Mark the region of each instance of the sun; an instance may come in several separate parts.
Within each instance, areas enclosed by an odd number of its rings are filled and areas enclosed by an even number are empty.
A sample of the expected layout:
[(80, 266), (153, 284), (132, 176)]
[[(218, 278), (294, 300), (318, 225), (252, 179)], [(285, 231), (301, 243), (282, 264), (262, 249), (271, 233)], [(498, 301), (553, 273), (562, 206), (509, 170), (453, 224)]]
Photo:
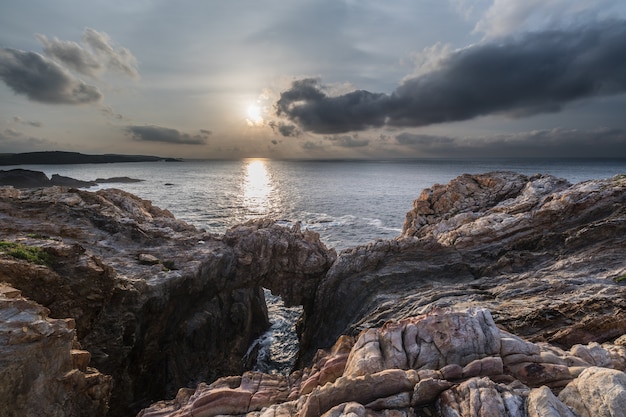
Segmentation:
[(247, 108), (247, 123), (251, 126), (258, 126), (263, 124), (263, 117), (262, 113), (263, 113), (262, 109), (259, 105), (255, 104), (250, 104)]

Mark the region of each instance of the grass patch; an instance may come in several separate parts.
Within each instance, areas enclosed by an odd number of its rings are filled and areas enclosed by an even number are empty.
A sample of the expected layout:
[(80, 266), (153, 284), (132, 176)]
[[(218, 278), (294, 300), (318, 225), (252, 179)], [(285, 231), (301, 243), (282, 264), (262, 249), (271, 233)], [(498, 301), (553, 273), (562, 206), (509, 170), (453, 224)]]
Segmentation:
[(6, 254), (10, 256), (40, 265), (49, 265), (52, 259), (50, 255), (42, 249), (37, 247), (28, 246), (14, 242), (0, 241), (0, 254)]
[(614, 277), (614, 281), (618, 283), (625, 282), (626, 280), (626, 274), (624, 274), (622, 275), (615, 278)]

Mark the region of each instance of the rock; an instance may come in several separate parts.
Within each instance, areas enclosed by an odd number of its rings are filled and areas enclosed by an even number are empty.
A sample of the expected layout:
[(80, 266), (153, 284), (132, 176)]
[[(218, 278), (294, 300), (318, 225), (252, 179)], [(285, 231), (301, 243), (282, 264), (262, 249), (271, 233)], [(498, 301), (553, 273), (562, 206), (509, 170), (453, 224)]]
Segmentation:
[(10, 170), (0, 170), (0, 186), (12, 186), (16, 188), (45, 187), (51, 186), (50, 180), (43, 172), (21, 169), (14, 169)]
[(381, 329), (372, 328), (361, 333), (348, 358), (344, 374), (357, 376), (370, 374), (393, 368), (406, 369), (438, 369), (450, 364), (464, 366), (475, 360), (500, 353), (500, 332), (496, 327), (488, 311), (479, 309), (462, 314), (441, 314), (437, 312), (423, 316), (419, 316), (395, 322), (388, 322)]
[(42, 172), (22, 169), (13, 169), (11, 170), (0, 170), (0, 186), (4, 186), (8, 185), (17, 188), (36, 188), (56, 186), (79, 187), (89, 187), (97, 185), (95, 182), (79, 180), (63, 176), (57, 174), (53, 174), (50, 179)]
[(58, 174), (53, 174), (50, 179), (51, 185), (55, 186), (78, 187), (84, 188), (93, 186), (97, 185), (97, 182), (91, 181), (84, 181), (75, 179), (70, 177), (62, 176)]
[(528, 413), (529, 417), (576, 417), (576, 414), (569, 408), (565, 405), (553, 394), (551, 390), (544, 386), (534, 389), (533, 389), (528, 397)]
[[(387, 323), (380, 328), (364, 330), (352, 345), (343, 373), (322, 380), (317, 369), (306, 369), (292, 373), (289, 377), (248, 372), (241, 377), (224, 377), (210, 385), (200, 384), (192, 395), (179, 395), (174, 401), (157, 403), (138, 414), (143, 417), (179, 417), (229, 415), (265, 415), (263, 410), (275, 412), (280, 404), (285, 415), (298, 417), (357, 415), (413, 415), (418, 408), (440, 416), (556, 416), (571, 417), (578, 410), (568, 403), (569, 398), (586, 398), (578, 391), (582, 385), (600, 399), (596, 392), (619, 392), (626, 376), (622, 371), (598, 367), (573, 354), (593, 350), (597, 358), (609, 356), (610, 346), (579, 346), (571, 351), (564, 351), (544, 343), (535, 344), (519, 338), (497, 327), (488, 310), (471, 308), (467, 310), (439, 309), (424, 315)], [(351, 339), (341, 338), (330, 352), (318, 353), (316, 366), (322, 369), (334, 362), (333, 357), (343, 358)], [(600, 415), (603, 405), (589, 400), (589, 415)], [(558, 398), (544, 383), (553, 383), (556, 393), (566, 385)], [(553, 373), (555, 366), (566, 373)], [(607, 361), (606, 366), (621, 362)], [(594, 380), (601, 372), (597, 368), (606, 374)], [(529, 368), (534, 374), (529, 377)]]
[(108, 409), (108, 404), (112, 386), (111, 377), (103, 374), (92, 368), (88, 368), (89, 360), (88, 352), (71, 349), (75, 342), (75, 333), (72, 319), (51, 319), (47, 309), (21, 296), (20, 291), (0, 283), (0, 415), (4, 417), (41, 416), (77, 417), (82, 416), (106, 416)]
[(141, 182), (145, 180), (123, 177), (99, 178), (93, 181), (85, 181), (59, 175), (54, 173), (49, 179), (43, 172), (21, 169), (7, 170), (0, 170), (0, 186), (4, 186), (8, 185), (18, 188), (36, 188), (58, 186), (84, 188), (95, 186), (99, 184), (112, 183), (132, 183)]
[(582, 372), (579, 377), (574, 380), (564, 388), (559, 395), (560, 400), (579, 415), (583, 417), (604, 417), (624, 415), (626, 411), (626, 374), (621, 371), (612, 369), (593, 367), (589, 367)]
[(487, 378), (472, 378), (442, 393), (437, 402), (442, 417), (522, 417), (527, 416), (524, 397), (524, 389), (516, 390), (503, 384), (496, 383)]
[(135, 183), (144, 181), (145, 180), (126, 177), (111, 177), (107, 178), (98, 178), (93, 181), (98, 184), (109, 183)]
[[(623, 252), (626, 247), (626, 176), (572, 185), (550, 176), (492, 173), (462, 176), (447, 185), (425, 190), (408, 214), (402, 236), (343, 251), (339, 256), (324, 247), (316, 233), (280, 227), (267, 219), (236, 226), (221, 237), (197, 230), (143, 200), (118, 190), (85, 191), (54, 188), (0, 191), (0, 231), (6, 239), (46, 250), (52, 259), (43, 266), (1, 255), (0, 277), (50, 309), (52, 317), (75, 317), (77, 338), (99, 370), (114, 377), (111, 415), (126, 415), (145, 406), (139, 415), (168, 417), (228, 415), (270, 416), (519, 415), (599, 415), (620, 402), (626, 361), (626, 347), (620, 338), (626, 331)], [(245, 372), (242, 360), (251, 341), (268, 326), (262, 286), (281, 296), (287, 305), (304, 305), (297, 327), (302, 341), (297, 370), (288, 376)], [(615, 395), (597, 402), (596, 386)]]
[(326, 249), (316, 234), (291, 230), (263, 221), (235, 227), (223, 237), (210, 235), (174, 218), (171, 213), (123, 191), (112, 189), (94, 192), (58, 187), (24, 189), (0, 195), (0, 232), (4, 239), (48, 252), (50, 264), (40, 265), (0, 254), (0, 281), (6, 281), (49, 309), (53, 317), (74, 317), (76, 324), (76, 333), (83, 350), (91, 352), (91, 364), (114, 379), (109, 416), (126, 416), (155, 401), (174, 396), (181, 387), (194, 386), (201, 381), (211, 382), (220, 376), (243, 373), (246, 369), (242, 360), (251, 342), (268, 329), (269, 323), (262, 286), (294, 303), (304, 302), (335, 259), (335, 253)]
[(381, 327), (385, 322), (422, 314), (436, 307), (457, 306), (482, 306), (490, 310), (496, 323), (513, 333), (533, 341), (546, 341), (566, 349), (578, 343), (601, 342), (612, 340), (626, 332), (626, 289), (619, 279), (625, 272), (623, 259), (626, 243), (622, 237), (626, 232), (626, 177), (622, 176), (572, 185), (555, 177), (543, 175), (528, 176), (511, 173), (491, 173), (478, 175), (463, 175), (446, 185), (438, 185), (423, 191), (407, 216), (402, 236), (394, 240), (378, 241), (342, 252), (318, 288), (313, 302), (307, 307), (300, 327), (301, 347), (298, 364), (305, 367), (318, 349), (327, 349), (341, 335), (356, 335), (363, 329)]

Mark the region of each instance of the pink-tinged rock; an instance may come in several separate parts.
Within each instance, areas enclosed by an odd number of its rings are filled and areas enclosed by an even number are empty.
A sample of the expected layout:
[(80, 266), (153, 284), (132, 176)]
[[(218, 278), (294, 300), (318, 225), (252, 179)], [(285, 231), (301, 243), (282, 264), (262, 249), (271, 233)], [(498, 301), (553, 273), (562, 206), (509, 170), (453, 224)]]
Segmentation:
[(471, 362), (463, 368), (462, 373), (462, 378), (468, 378), (476, 376), (497, 376), (503, 374), (503, 365), (501, 357), (486, 357), (484, 358), (475, 360)]
[(362, 404), (366, 404), (376, 400), (403, 392), (411, 392), (417, 380), (415, 372), (392, 369), (363, 376), (343, 376), (330, 385), (330, 383), (316, 389), (308, 395), (300, 411), (300, 417), (312, 417), (321, 415), (335, 406), (343, 403), (352, 401)]
[(560, 392), (558, 398), (566, 405), (582, 417), (610, 417), (626, 415), (626, 374), (621, 371), (611, 369), (595, 367), (590, 367), (585, 370), (575, 379)]
[(75, 331), (70, 325), (72, 321), (48, 318), (49, 310), (21, 296), (19, 292), (3, 284), (0, 288), (0, 414), (4, 417), (39, 416), (70, 417), (81, 417), (87, 415), (97, 417), (106, 415), (112, 386), (111, 377), (100, 373), (92, 368), (87, 368), (90, 353), (71, 349), (75, 342)]
[(526, 362), (508, 366), (507, 371), (523, 383), (531, 387), (538, 387), (544, 385), (559, 387), (565, 386), (573, 378), (568, 367), (563, 365), (557, 365), (549, 363)]
[(542, 387), (531, 390), (527, 400), (527, 409), (529, 417), (577, 417), (576, 414), (556, 397), (549, 388), (542, 386)]
[(437, 401), (437, 405), (443, 417), (526, 417), (525, 393), (504, 385), (496, 383), (487, 378), (473, 378), (442, 393)]
[(351, 352), (346, 365), (345, 375), (362, 375), (378, 372), (384, 369), (439, 369), (449, 364), (464, 366), (474, 360), (500, 353), (500, 331), (495, 325), (489, 311), (482, 309), (471, 309), (463, 312), (456, 312), (444, 310), (436, 310), (426, 315), (388, 323), (379, 329), (368, 329), (359, 336)]

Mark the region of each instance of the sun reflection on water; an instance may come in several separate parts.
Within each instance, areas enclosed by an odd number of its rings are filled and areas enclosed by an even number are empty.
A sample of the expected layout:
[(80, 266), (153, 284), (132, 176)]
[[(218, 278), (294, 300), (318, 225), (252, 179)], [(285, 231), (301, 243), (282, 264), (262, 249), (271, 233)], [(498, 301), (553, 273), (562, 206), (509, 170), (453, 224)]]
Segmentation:
[(271, 176), (268, 172), (266, 165), (266, 161), (261, 159), (246, 160), (245, 174), (243, 184), (243, 200), (244, 206), (251, 216), (261, 216), (270, 214), (272, 206), (272, 196), (274, 189)]

